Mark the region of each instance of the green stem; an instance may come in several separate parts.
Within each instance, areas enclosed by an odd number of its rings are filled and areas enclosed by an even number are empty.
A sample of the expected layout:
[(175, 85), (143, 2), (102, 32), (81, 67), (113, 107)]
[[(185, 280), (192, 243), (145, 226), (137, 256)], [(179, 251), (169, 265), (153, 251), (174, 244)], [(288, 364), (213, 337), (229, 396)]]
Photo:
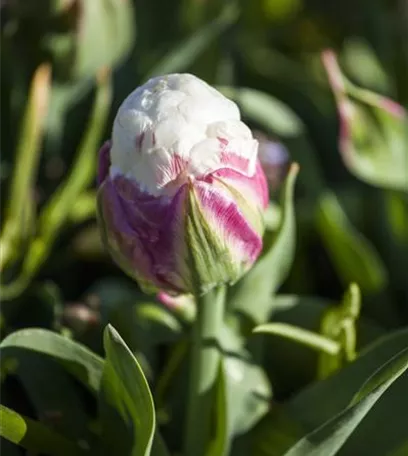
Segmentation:
[(224, 317), (225, 303), (225, 287), (223, 286), (197, 298), (197, 315), (192, 331), (189, 391), (189, 398), (187, 408), (185, 443), (185, 456), (203, 456), (208, 448), (211, 437), (212, 414), (214, 410), (215, 392), (215, 385), (218, 373), (221, 356), (219, 342)]

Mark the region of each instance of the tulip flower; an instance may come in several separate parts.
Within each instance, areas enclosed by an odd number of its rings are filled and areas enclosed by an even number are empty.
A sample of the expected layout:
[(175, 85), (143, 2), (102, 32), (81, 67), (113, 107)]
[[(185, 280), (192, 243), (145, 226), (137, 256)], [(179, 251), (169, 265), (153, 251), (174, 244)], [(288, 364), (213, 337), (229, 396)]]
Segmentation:
[(106, 143), (100, 150), (98, 208), (102, 236), (113, 258), (147, 293), (162, 290), (172, 293), (204, 293), (219, 285), (237, 281), (254, 263), (262, 249), (263, 211), (269, 202), (266, 179), (257, 157), (258, 144), (248, 127), (241, 120), (237, 105), (197, 77), (187, 74), (172, 74), (152, 79), (131, 93), (121, 106), (114, 121), (111, 141)]

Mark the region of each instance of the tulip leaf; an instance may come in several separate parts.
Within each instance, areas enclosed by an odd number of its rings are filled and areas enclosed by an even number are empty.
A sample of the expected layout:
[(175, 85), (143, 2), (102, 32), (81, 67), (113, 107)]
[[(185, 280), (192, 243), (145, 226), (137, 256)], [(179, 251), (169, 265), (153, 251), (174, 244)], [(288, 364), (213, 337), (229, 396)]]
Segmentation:
[(408, 349), (405, 349), (389, 361), (364, 384), (348, 407), (312, 432), (303, 438), (287, 452), (283, 456), (302, 456), (306, 454), (313, 456), (331, 456), (337, 454), (340, 449), (371, 409), (392, 384), (408, 369)]
[(104, 451), (118, 451), (118, 442), (120, 441), (121, 454), (130, 454), (134, 456), (149, 456), (151, 452), (155, 430), (155, 414), (152, 396), (146, 379), (138, 362), (121, 337), (112, 326), (108, 324), (104, 333), (104, 343), (106, 358), (102, 378), (100, 397), (102, 424), (102, 435), (105, 440)]
[[(261, 323), (266, 321), (271, 308), (270, 303), (270, 297), (278, 288), (283, 282), (289, 271), (294, 258), (295, 244), (295, 217), (293, 203), (294, 187), (298, 170), (298, 166), (293, 164), (286, 179), (282, 199), (282, 216), (280, 225), (272, 242), (266, 246), (263, 253), (258, 261), (248, 273), (234, 286), (229, 289), (229, 300), (233, 305), (235, 310), (248, 316), (257, 323)], [(254, 299), (254, 290), (256, 290), (256, 299)]]
[(387, 272), (384, 264), (372, 244), (355, 229), (350, 223), (342, 207), (335, 194), (331, 192), (328, 192), (319, 199), (316, 215), (316, 223), (325, 245), (337, 271), (344, 284), (347, 285), (351, 282), (357, 282), (363, 292), (377, 292), (384, 288), (387, 281)]
[(78, 445), (52, 430), (39, 422), (26, 417), (0, 404), (0, 436), (17, 445), (20, 445), (31, 453), (42, 454), (47, 454), (53, 456), (74, 456), (88, 454), (88, 452), (83, 449)]
[[(333, 418), (349, 410), (350, 415), (346, 414), (346, 418), (354, 419), (356, 409), (362, 402), (350, 406), (354, 398), (369, 397), (371, 391), (377, 387), (382, 382), (386, 382), (395, 377), (395, 370), (407, 365), (408, 329), (403, 329), (383, 337), (364, 350), (356, 360), (325, 380), (316, 383), (302, 391), (287, 403), (286, 412), (291, 418), (296, 419), (307, 432), (311, 432), (323, 426)], [(338, 455), (346, 456), (350, 454), (369, 454), (375, 456), (382, 456), (399, 443), (403, 442), (406, 438), (406, 411), (408, 407), (408, 396), (405, 394), (408, 380), (406, 372), (392, 387), (358, 427), (359, 432), (355, 431)], [(382, 432), (376, 432), (378, 422), (382, 422)]]
[(1, 359), (2, 365), (12, 358), (18, 361), (20, 357), (30, 352), (39, 353), (52, 358), (60, 364), (71, 374), (87, 387), (91, 392), (95, 393), (98, 391), (102, 373), (103, 361), (100, 357), (95, 354), (82, 345), (67, 338), (48, 330), (34, 328), (32, 329), (24, 329), (13, 333), (8, 336), (1, 342), (0, 347)]

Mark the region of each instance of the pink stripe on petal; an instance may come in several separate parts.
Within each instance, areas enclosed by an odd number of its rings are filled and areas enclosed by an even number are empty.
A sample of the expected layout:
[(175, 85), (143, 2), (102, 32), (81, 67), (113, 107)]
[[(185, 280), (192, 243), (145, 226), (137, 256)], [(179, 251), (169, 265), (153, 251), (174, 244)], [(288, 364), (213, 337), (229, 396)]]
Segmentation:
[(184, 225), (185, 204), (187, 192), (187, 185), (182, 186), (173, 198), (161, 197), (155, 198), (142, 192), (134, 183), (123, 177), (119, 177), (114, 180), (107, 179), (101, 189), (102, 193), (101, 197), (103, 210), (103, 218), (107, 228), (107, 232), (111, 239), (111, 249), (117, 249), (127, 261), (127, 267), (140, 282), (151, 283), (158, 288), (179, 292), (183, 292), (187, 287), (185, 280), (189, 280), (186, 274), (180, 272), (183, 267), (183, 251)]
[(254, 176), (250, 177), (245, 176), (234, 170), (230, 169), (221, 169), (212, 174), (212, 176), (220, 180), (233, 187), (242, 194), (242, 196), (250, 199), (252, 203), (256, 205), (261, 209), (265, 209), (269, 203), (269, 196), (267, 180), (264, 172), (259, 160), (256, 161)]
[(221, 147), (222, 149), (220, 159), (220, 165), (217, 169), (232, 169), (246, 176), (252, 176), (255, 171), (255, 165), (258, 149), (258, 142), (252, 139), (248, 140), (236, 139), (238, 140), (230, 140), (225, 147), (221, 142)]
[(239, 209), (236, 203), (227, 192), (208, 183), (203, 181), (195, 181), (194, 188), (202, 210), (205, 219), (208, 224), (214, 231), (214, 235), (225, 249), (231, 256), (231, 261), (236, 264), (238, 271), (242, 265), (249, 266), (256, 260), (262, 248), (262, 239), (260, 235), (254, 231)]

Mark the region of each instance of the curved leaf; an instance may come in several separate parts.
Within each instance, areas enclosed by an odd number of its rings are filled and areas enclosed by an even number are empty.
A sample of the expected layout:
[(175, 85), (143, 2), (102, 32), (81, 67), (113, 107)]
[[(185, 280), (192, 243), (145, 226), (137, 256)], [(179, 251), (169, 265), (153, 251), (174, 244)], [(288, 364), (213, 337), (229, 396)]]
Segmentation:
[[(133, 456), (149, 456), (151, 452), (155, 430), (155, 414), (152, 396), (146, 379), (138, 362), (119, 334), (112, 326), (108, 324), (104, 333), (104, 345), (106, 353), (106, 359), (103, 372), (100, 396), (101, 402), (102, 426), (102, 435), (108, 445), (105, 451), (118, 451), (117, 444), (130, 444), (129, 454)], [(119, 436), (114, 432), (122, 426), (121, 434), (126, 436), (126, 442), (119, 442)], [(111, 425), (116, 422), (116, 428)], [(109, 444), (114, 446), (109, 449)]]
[(98, 392), (103, 366), (103, 360), (84, 346), (60, 335), (48, 330), (35, 328), (31, 329), (24, 329), (11, 334), (4, 339), (0, 345), (1, 360), (3, 365), (9, 359), (19, 359), (22, 353), (33, 352), (42, 354), (50, 357), (59, 363), (70, 373), (94, 393)]
[(349, 407), (314, 431), (303, 438), (294, 446), (290, 450), (286, 452), (284, 456), (302, 456), (306, 455), (315, 456), (334, 456), (344, 444), (370, 410), (393, 383), (399, 377), (408, 369), (408, 349), (406, 349), (391, 360), (376, 373), (372, 377), (359, 391)]

